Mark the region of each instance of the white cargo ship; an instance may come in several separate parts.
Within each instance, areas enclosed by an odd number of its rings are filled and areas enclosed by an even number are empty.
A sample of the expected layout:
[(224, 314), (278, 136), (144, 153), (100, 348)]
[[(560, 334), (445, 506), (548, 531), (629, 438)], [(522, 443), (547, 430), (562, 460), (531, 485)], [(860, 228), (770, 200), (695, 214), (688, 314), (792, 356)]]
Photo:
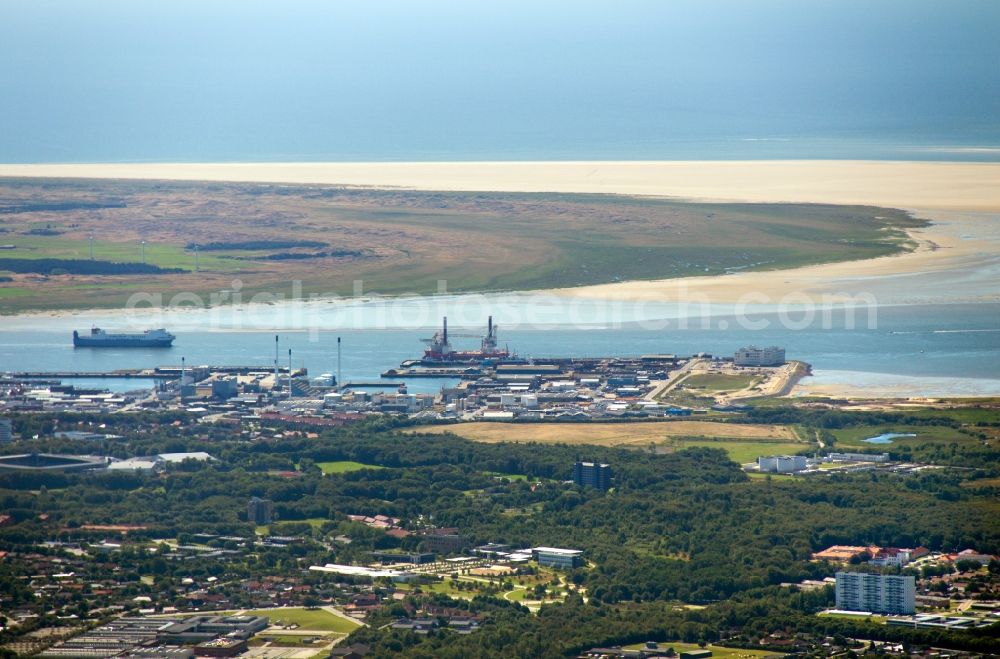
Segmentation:
[(102, 329), (96, 327), (91, 329), (88, 335), (82, 335), (77, 331), (73, 331), (73, 343), (75, 347), (134, 347), (138, 348), (157, 347), (170, 347), (176, 337), (164, 329), (157, 329), (147, 330), (141, 333), (123, 333), (115, 334), (109, 333)]

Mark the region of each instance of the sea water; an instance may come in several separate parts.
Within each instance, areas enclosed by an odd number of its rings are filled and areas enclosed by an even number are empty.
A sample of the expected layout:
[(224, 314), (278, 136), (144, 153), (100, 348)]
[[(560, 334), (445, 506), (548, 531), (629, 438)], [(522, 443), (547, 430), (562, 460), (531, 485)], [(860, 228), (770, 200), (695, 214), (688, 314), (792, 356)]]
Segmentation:
[(339, 2), (251, 3), (180, 0), (162, 3), (110, 2), (0, 2), (0, 75), (0, 87), (11, 91), (0, 105), (0, 162), (103, 162), (752, 159), (1000, 160), (1000, 85), (996, 84), (1000, 3), (885, 0), (875, 3), (704, 0), (644, 1), (512, 0), (502, 3), (409, 2), (365, 3)]
[(916, 437), (916, 434), (912, 433), (885, 433), (862, 440), (863, 442), (873, 444), (892, 444), (894, 439), (902, 437)]

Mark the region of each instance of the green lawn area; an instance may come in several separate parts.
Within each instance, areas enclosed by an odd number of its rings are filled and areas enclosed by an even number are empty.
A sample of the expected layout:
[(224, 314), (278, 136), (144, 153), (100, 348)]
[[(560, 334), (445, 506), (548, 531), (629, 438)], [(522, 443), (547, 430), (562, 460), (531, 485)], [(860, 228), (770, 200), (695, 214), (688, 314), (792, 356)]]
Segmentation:
[(350, 461), (333, 461), (329, 462), (324, 462), (316, 463), (324, 474), (339, 474), (351, 472), (364, 469), (383, 469), (384, 467), (377, 465), (373, 465)]
[(509, 601), (518, 602), (535, 602), (546, 603), (561, 602), (565, 600), (566, 596), (566, 589), (562, 588), (557, 589), (554, 595), (552, 589), (548, 589), (544, 597), (540, 600), (535, 594), (533, 586), (532, 588), (515, 588), (514, 590), (505, 592), (500, 596)]
[(747, 474), (751, 479), (756, 480), (766, 481), (769, 476), (773, 480), (790, 480), (796, 478), (796, 476), (789, 474), (766, 473), (752, 472), (748, 472)]
[(683, 380), (682, 385), (687, 388), (695, 388), (710, 391), (734, 391), (744, 389), (760, 381), (762, 377), (751, 375), (735, 375), (712, 373), (698, 373), (689, 376)]
[(513, 591), (505, 592), (503, 597), (509, 601), (520, 602), (527, 600), (535, 600), (533, 589), (515, 588)]
[(330, 520), (323, 518), (308, 518), (303, 520), (288, 520), (281, 522), (277, 522), (276, 524), (279, 528), (283, 524), (307, 523), (314, 528), (318, 528)]
[(863, 620), (878, 624), (885, 624), (887, 619), (885, 616), (875, 615), (866, 616), (860, 615), (854, 615), (847, 613), (837, 613), (821, 612), (816, 615), (823, 617), (828, 617), (849, 620)]
[(354, 622), (321, 609), (291, 608), (247, 610), (246, 615), (259, 615), (269, 617), (271, 625), (284, 624), (297, 624), (301, 629), (308, 630), (323, 631), (348, 634), (362, 624), (358, 622)]
[[(738, 648), (730, 648), (714, 645), (707, 645), (704, 649), (711, 650), (713, 659), (746, 659), (762, 657), (778, 657), (782, 655), (762, 650), (754, 650)], [(677, 653), (694, 650), (698, 650), (702, 649), (696, 644), (669, 641), (658, 644), (660, 648), (673, 648)], [(625, 646), (624, 649), (637, 650), (644, 648), (644, 644), (641, 643)]]
[(286, 520), (277, 522), (273, 522), (269, 525), (257, 525), (254, 532), (258, 535), (280, 535), (284, 534), (283, 525), (308, 524), (314, 529), (318, 528), (331, 520), (324, 518), (308, 518), (303, 520)]
[(677, 441), (678, 448), (699, 447), (717, 448), (726, 451), (732, 461), (742, 464), (755, 461), (759, 456), (768, 455), (794, 454), (811, 445), (804, 443), (779, 442), (734, 441), (730, 440), (707, 440), (703, 439), (693, 440), (681, 439)]
[[(466, 590), (459, 590), (449, 578), (442, 581), (430, 584), (418, 584), (416, 587), (420, 588), (423, 592), (431, 592), (466, 599), (472, 599), (480, 590), (479, 586), (485, 585), (480, 583), (463, 580)], [(468, 588), (470, 583), (476, 588), (469, 590)]]
[(980, 479), (963, 481), (959, 486), (969, 488), (987, 487), (1000, 488), (1000, 478), (984, 478)]
[(0, 299), (6, 298), (23, 297), (27, 297), (33, 295), (32, 291), (26, 289), (22, 289), (5, 287), (0, 287)]
[(461, 578), (460, 581), (464, 586), (464, 590), (457, 588), (452, 580), (446, 577), (442, 580), (428, 583), (396, 584), (400, 590), (411, 591), (418, 589), (424, 593), (431, 593), (444, 594), (452, 597), (466, 599), (471, 599), (477, 595), (482, 590), (486, 588), (489, 584), (484, 582), (466, 578)]
[[(17, 249), (4, 252), (4, 258), (31, 259), (56, 258), (61, 259), (90, 259), (89, 240), (52, 236), (16, 235), (9, 238), (8, 242), (17, 245)], [(167, 268), (194, 269), (194, 252), (185, 249), (183, 245), (147, 241), (145, 248), (145, 263)], [(141, 262), (143, 254), (138, 242), (116, 242), (98, 239), (94, 243), (93, 260), (116, 262)], [(198, 259), (200, 268), (218, 271), (233, 272), (248, 269), (248, 262), (224, 257), (230, 254), (201, 252)]]
[(969, 423), (973, 424), (979, 422), (1000, 423), (1000, 408), (996, 407), (998, 399), (994, 398), (982, 398), (980, 399), (966, 399), (961, 402), (969, 406), (951, 409), (941, 409), (930, 407), (907, 411), (907, 415), (924, 418), (936, 418), (945, 417), (961, 423)]

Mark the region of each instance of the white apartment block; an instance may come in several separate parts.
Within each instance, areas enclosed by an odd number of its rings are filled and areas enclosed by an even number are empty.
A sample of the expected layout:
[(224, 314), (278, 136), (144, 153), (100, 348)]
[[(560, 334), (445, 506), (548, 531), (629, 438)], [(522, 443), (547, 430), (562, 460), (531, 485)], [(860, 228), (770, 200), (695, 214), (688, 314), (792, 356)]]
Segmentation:
[(905, 576), (859, 573), (836, 572), (836, 609), (847, 611), (857, 611), (887, 614), (913, 614), (915, 610), (915, 577)]

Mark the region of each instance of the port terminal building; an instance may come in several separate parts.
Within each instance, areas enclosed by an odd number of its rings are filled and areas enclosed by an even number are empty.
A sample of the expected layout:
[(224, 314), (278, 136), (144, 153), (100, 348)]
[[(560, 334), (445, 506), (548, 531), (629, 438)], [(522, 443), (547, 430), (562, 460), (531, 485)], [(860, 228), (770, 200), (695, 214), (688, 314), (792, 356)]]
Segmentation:
[(738, 349), (735, 353), (733, 360), (734, 365), (739, 366), (779, 366), (785, 363), (785, 349), (777, 346), (774, 346), (762, 348), (754, 346), (749, 346)]

